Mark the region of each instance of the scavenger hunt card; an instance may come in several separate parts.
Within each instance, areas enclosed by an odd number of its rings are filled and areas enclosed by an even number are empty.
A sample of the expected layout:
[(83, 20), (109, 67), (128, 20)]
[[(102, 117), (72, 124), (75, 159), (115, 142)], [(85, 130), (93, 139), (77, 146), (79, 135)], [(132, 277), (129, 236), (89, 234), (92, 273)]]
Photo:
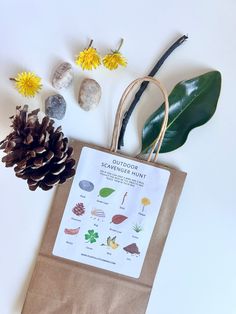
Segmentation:
[(82, 150), (76, 172), (58, 232), (53, 251), (53, 255), (135, 278), (139, 278), (144, 260), (169, 179), (170, 174), (168, 170), (158, 168), (122, 157), (90, 148), (84, 146)]

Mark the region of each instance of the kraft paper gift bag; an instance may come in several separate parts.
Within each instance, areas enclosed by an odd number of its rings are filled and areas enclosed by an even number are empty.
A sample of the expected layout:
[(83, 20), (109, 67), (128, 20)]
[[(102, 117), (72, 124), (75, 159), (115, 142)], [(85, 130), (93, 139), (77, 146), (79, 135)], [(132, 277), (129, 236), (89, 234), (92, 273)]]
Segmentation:
[[(78, 141), (72, 141), (77, 167), (74, 179), (58, 187), (52, 207), (48, 222), (27, 294), (22, 313), (27, 314), (145, 314), (154, 279), (168, 233), (186, 176), (184, 172), (156, 163), (157, 158), (166, 129), (168, 118), (168, 97), (166, 91), (155, 78), (145, 77), (132, 82), (122, 96), (117, 112), (110, 150)], [(133, 87), (143, 81), (151, 81), (160, 88), (164, 97), (166, 110), (161, 131), (149, 155), (147, 160), (129, 157), (117, 152), (117, 144), (124, 108), (124, 102)], [(152, 161), (153, 152), (157, 147), (157, 151)]]

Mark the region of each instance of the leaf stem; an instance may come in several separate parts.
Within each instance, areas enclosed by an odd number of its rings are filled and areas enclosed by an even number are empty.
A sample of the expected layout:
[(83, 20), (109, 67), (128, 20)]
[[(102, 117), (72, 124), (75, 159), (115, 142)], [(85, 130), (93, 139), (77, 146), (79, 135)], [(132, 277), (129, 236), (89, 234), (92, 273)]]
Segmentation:
[(115, 51), (119, 52), (123, 44), (124, 40), (125, 39), (121, 38), (120, 44), (117, 50)]
[(89, 44), (87, 48), (88, 50), (92, 45), (93, 43), (93, 39), (91, 39)]
[(8, 79), (15, 82), (18, 81), (14, 78), (10, 78)]
[[(150, 82), (143, 82), (140, 86), (139, 90), (137, 91), (131, 104), (129, 108), (125, 113), (122, 122), (121, 130), (120, 131), (118, 145), (118, 149), (120, 149), (123, 145), (124, 147), (124, 136), (128, 122), (135, 107), (139, 101), (143, 93), (147, 87), (149, 83)], [(160, 69), (162, 65), (172, 52), (184, 42), (188, 39), (188, 35), (183, 35), (174, 42), (164, 53), (155, 65), (148, 75), (149, 76), (153, 77), (158, 71)]]

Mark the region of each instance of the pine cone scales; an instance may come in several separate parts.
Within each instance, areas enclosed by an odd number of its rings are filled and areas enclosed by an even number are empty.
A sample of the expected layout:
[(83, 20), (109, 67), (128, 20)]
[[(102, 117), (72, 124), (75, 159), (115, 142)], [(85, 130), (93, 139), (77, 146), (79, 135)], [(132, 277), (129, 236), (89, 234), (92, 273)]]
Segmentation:
[(53, 127), (54, 121), (47, 116), (44, 117), (40, 124), (38, 117), (39, 110), (35, 110), (28, 114), (28, 106), (26, 105), (22, 110), (20, 106), (16, 107), (16, 115), (11, 117), (13, 130), (4, 140), (0, 142), (0, 149), (3, 149), (6, 154), (2, 159), (6, 167), (10, 167), (15, 166), (14, 170), (17, 177), (27, 180), (30, 190), (36, 190), (38, 186), (44, 190), (49, 190), (56, 184), (62, 184), (76, 173), (74, 167), (75, 161), (71, 156), (73, 152), (72, 147), (69, 147), (68, 140), (61, 131), (61, 127), (55, 128)]

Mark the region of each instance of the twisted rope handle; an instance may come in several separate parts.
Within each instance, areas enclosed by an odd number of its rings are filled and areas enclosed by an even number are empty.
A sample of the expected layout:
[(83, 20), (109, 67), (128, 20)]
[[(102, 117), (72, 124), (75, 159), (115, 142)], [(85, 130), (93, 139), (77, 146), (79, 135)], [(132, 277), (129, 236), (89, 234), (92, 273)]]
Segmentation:
[(137, 84), (141, 84), (142, 82), (147, 81), (154, 83), (161, 91), (164, 99), (165, 110), (164, 117), (159, 135), (158, 136), (154, 142), (151, 151), (148, 156), (147, 161), (151, 162), (153, 153), (157, 147), (157, 151), (156, 153), (153, 161), (156, 162), (164, 137), (167, 126), (168, 121), (169, 105), (168, 96), (167, 92), (165, 88), (160, 81), (152, 77), (146, 76), (145, 77), (139, 78), (133, 81), (125, 90), (120, 100), (116, 115), (115, 121), (112, 138), (112, 141), (110, 149), (111, 152), (115, 152), (117, 151), (119, 135), (120, 131), (122, 118), (124, 113), (124, 105), (127, 98), (129, 94)]

